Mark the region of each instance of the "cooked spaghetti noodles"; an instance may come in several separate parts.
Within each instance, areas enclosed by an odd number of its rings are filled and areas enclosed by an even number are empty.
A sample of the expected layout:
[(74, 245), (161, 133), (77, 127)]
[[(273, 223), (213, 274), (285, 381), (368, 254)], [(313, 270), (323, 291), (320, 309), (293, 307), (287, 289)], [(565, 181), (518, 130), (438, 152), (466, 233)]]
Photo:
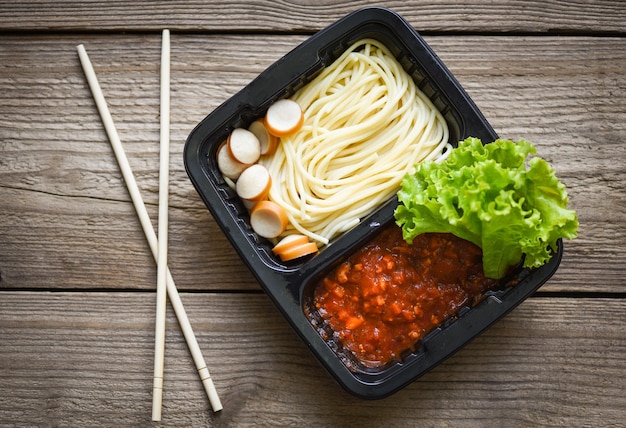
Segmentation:
[(304, 112), (304, 124), (299, 131), (281, 139), (278, 149), (273, 155), (261, 159), (272, 175), (272, 186), (268, 197), (287, 210), (290, 225), (285, 234), (299, 232), (324, 245), (334, 237), (358, 224), (360, 220), (396, 193), (402, 178), (417, 163), (426, 159), (440, 159), (447, 155), (449, 133), (445, 119), (383, 44), (373, 39), (365, 39), (355, 43), (313, 80), (293, 95), (292, 99), (299, 103)]

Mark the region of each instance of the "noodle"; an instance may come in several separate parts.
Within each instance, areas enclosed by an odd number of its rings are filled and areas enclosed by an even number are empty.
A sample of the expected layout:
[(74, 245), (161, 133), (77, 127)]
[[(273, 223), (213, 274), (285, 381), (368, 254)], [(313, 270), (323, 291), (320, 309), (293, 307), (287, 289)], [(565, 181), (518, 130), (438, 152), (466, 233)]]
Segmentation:
[(339, 234), (355, 226), (365, 216), (396, 193), (404, 175), (412, 170), (415, 164), (426, 159), (443, 159), (447, 154), (449, 132), (444, 118), (384, 45), (374, 39), (365, 39), (355, 43), (313, 80), (293, 95), (291, 99), (299, 103), (304, 113), (304, 123), (301, 129), (293, 134), (282, 138), (277, 150), (272, 156), (262, 157), (261, 161), (269, 170), (272, 180), (269, 198), (284, 208), (289, 220), (289, 226), (284, 235), (298, 231), (323, 245)]

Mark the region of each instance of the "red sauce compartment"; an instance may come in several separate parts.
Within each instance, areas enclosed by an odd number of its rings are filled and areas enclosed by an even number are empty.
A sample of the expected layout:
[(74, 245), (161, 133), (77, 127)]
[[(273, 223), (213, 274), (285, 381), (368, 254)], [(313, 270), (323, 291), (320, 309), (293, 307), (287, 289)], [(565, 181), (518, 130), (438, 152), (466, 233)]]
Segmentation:
[(422, 343), (431, 335), (452, 323), (495, 291), (501, 292), (518, 281), (514, 269), (503, 281), (486, 278), (482, 271), (482, 252), (473, 244), (449, 234), (426, 234), (416, 237), (411, 245), (405, 242), (400, 228), (391, 222), (370, 240), (357, 248), (330, 271), (326, 271), (310, 282), (304, 295), (304, 312), (311, 323), (350, 370), (370, 373), (383, 371), (423, 351)]

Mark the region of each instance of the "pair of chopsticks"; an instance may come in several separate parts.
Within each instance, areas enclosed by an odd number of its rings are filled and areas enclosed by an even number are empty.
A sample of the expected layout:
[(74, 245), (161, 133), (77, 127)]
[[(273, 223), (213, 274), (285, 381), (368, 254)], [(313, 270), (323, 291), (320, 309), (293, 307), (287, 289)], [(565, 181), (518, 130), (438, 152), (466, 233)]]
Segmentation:
[(106, 102), (95, 73), (83, 44), (77, 46), (78, 53), (86, 78), (130, 195), (152, 253), (157, 265), (157, 305), (156, 309), (152, 420), (160, 422), (163, 391), (166, 297), (170, 300), (213, 410), (217, 412), (222, 410), (222, 406), (194, 333), (192, 329), (167, 263), (169, 152), (169, 139), (170, 93), (169, 89), (170, 73), (170, 37), (169, 30), (165, 29), (162, 34), (161, 71), (160, 151), (158, 240), (153, 227)]

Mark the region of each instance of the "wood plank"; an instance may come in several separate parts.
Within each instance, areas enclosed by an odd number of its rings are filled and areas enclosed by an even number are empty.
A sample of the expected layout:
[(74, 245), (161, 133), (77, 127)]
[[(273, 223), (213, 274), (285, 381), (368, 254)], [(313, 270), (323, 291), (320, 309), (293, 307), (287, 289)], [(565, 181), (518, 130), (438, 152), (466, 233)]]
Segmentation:
[[(156, 266), (132, 205), (124, 202), (80, 197), (73, 198), (36, 192), (2, 189), (0, 194), (3, 199), (0, 230), (2, 241), (0, 253), (0, 288), (85, 289), (154, 289), (156, 285)], [(169, 265), (178, 288), (202, 290), (221, 289), (231, 290), (252, 289), (258, 290), (259, 286), (205, 209), (182, 209), (174, 207), (169, 209)]]
[[(171, 310), (168, 311), (163, 423), (170, 425), (259, 426), (413, 426), (417, 425), (510, 426), (620, 426), (626, 413), (624, 370), (626, 303), (623, 299), (577, 299), (531, 298), (446, 362), (393, 396), (379, 401), (362, 401), (343, 391), (317, 362), (264, 295), (195, 293), (181, 295), (225, 408), (221, 414), (212, 414)], [(0, 304), (0, 425), (59, 426), (146, 426), (150, 419), (154, 293), (37, 293), (4, 291)]]
[[(278, 5), (270, 0), (257, 0), (243, 3), (223, 0), (203, 1), (196, 0), (115, 2), (79, 1), (75, 0), (55, 1), (27, 0), (16, 3), (3, 0), (0, 4), (0, 30), (9, 31), (39, 30), (106, 31), (158, 31), (164, 27), (177, 31), (195, 31), (314, 32), (353, 11), (368, 6), (377, 6), (381, 3), (371, 0), (363, 1), (337, 2), (327, 0), (320, 2), (283, 2)], [(437, 0), (426, 3), (416, 0), (407, 1), (391, 0), (383, 4), (402, 15), (420, 31), (437, 32), (445, 31), (460, 32), (512, 32), (563, 33), (579, 32), (596, 33), (624, 33), (626, 13), (623, 3), (613, 0), (595, 0), (591, 2), (564, 2), (552, 0), (493, 2), (482, 0), (471, 0), (459, 3), (451, 0)]]
[[(0, 41), (0, 213), (0, 288), (154, 288), (153, 264), (116, 163), (78, 63), (75, 45), (85, 43), (97, 72), (141, 190), (155, 222), (158, 197), (158, 65), (160, 38), (156, 35), (59, 35), (51, 36), (4, 36)], [(622, 292), (626, 246), (626, 187), (625, 156), (626, 111), (614, 107), (626, 104), (626, 42), (622, 38), (458, 36), (426, 38), (503, 137), (530, 139), (553, 165), (569, 189), (572, 205), (579, 213), (581, 224), (579, 239), (566, 243), (566, 256), (556, 276), (543, 289), (547, 291)], [(181, 152), (188, 133), (205, 115), (241, 88), (266, 67), (305, 39), (301, 36), (172, 35), (172, 108), (170, 264), (179, 288), (188, 290), (259, 289), (257, 284), (236, 255), (201, 202), (183, 169)]]

